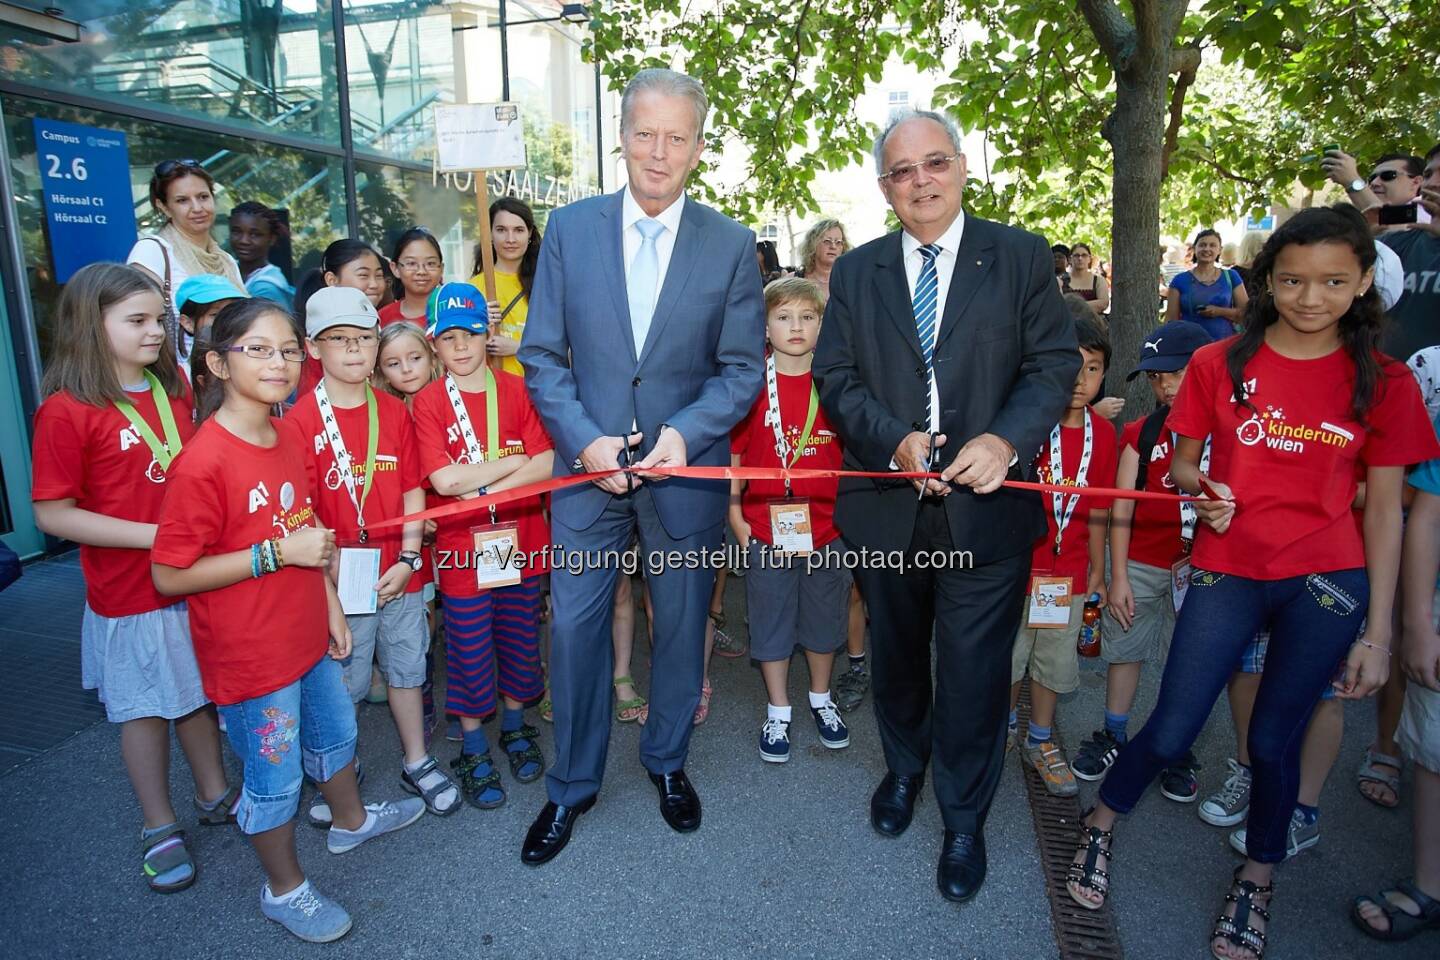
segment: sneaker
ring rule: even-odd
[[[856,709],[862,704],[869,689],[870,681],[867,668],[863,667],[849,667],[841,672],[834,685],[836,701],[841,711],[847,713]]]
[[[1088,782],[1101,780],[1108,771],[1117,756],[1122,744],[1109,730],[1103,728],[1094,732],[1089,739],[1082,741],[1072,766],[1073,775]]]
[[[314,943],[330,942],[345,936],[352,928],[352,921],[348,913],[336,903],[317,891],[307,880],[303,890],[284,900],[273,902],[267,897],[268,885],[262,891],[261,907],[264,917],[280,924],[299,939]]]
[[[1199,817],[1209,824],[1222,827],[1234,826],[1244,820],[1248,813],[1252,781],[1251,771],[1231,758],[1226,760],[1230,772],[1222,788],[1203,801],[1198,808]]]
[[[765,722],[760,733],[759,742],[760,757],[766,762],[777,763],[787,762],[790,756],[790,743],[788,735],[789,722],[770,716]]]
[[[317,785],[307,812],[307,817],[312,826],[323,828],[329,828],[333,822],[333,817],[331,809],[327,801]],[[357,787],[363,784],[365,775],[364,768],[356,758],[356,781]]]
[[[1178,762],[1162,771],[1160,777],[1160,790],[1165,797],[1179,803],[1191,803],[1197,799],[1199,788],[1196,772],[1201,769],[1201,765],[1191,752],[1187,751],[1186,755]]]
[[[1063,751],[1052,739],[1038,743],[1030,743],[1027,736],[1024,750],[1027,761],[1037,771],[1048,793],[1054,796],[1075,796],[1078,792],[1078,786]]]
[[[733,637],[724,631],[717,625],[713,632],[713,647],[716,654],[729,659],[736,659],[744,656],[748,651],[748,645],[745,640]]]
[[[1287,860],[1300,852],[1317,844],[1319,840],[1318,818],[1313,822],[1306,822],[1298,808],[1292,815],[1287,832]],[[1232,832],[1229,837],[1229,843],[1235,850],[1243,855],[1247,855],[1246,842],[1246,828],[1243,827]]]
[[[839,749],[847,747],[850,742],[848,728],[840,716],[839,710],[833,700],[829,700],[822,706],[811,710],[822,745],[831,749]]]
[[[327,836],[327,849],[333,854],[341,854],[354,849],[370,839],[407,827],[425,814],[426,808],[424,800],[417,797],[409,797],[395,802],[382,802],[365,805],[364,809],[374,816],[367,816],[367,824],[355,831],[345,831],[332,826]]]

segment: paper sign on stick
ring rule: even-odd
[[[517,168],[526,166],[526,153],[518,105],[512,103],[436,105],[434,114],[438,171],[442,173]]]

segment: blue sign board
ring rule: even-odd
[[[1245,227],[1246,231],[1266,231],[1275,229],[1275,216],[1272,214],[1268,214],[1258,219],[1251,215],[1247,217]]]
[[[56,281],[65,284],[79,268],[97,261],[124,261],[135,241],[136,232],[127,141],[124,132],[39,118],[33,119],[45,214]]]

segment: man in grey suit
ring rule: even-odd
[[[548,801],[529,830],[521,852],[525,863],[544,864],[566,846],[575,820],[593,805],[603,776],[609,737],[612,664],[611,617],[619,557],[637,531],[643,558],[673,552],[691,560],[719,550],[729,484],[645,474],[650,467],[729,465],[729,431],[748,410],[762,386],[765,315],[752,231],[683,195],[686,181],[700,160],[708,101],[698,81],[667,69],[638,73],[622,94],[621,136],[629,182],[619,193],[580,201],[553,212],[546,227],[519,356],[532,400],[556,446],[556,475],[613,470],[633,456],[640,475],[613,475],[552,495],[552,544],[557,551],[588,551],[600,564],[553,571],[550,678],[557,756],[547,776]],[[703,637],[714,568],[683,564],[648,573],[654,616],[650,709],[640,740],[640,757],[658,791],[662,816],[673,829],[685,833],[701,825],[701,803],[683,768],[703,678]]]
[[[1080,361],[1072,321],[1054,281],[1050,249],[1039,236],[965,214],[961,203],[967,168],[955,125],[939,113],[913,112],[893,118],[874,147],[880,186],[904,228],[860,247],[837,260],[813,366],[821,403],[844,442],[847,469],[940,471],[943,479],[911,482],[850,478],[841,480],[834,519],[850,546],[904,554],[910,569],[862,567],[855,574],[871,619],[875,708],[888,771],[871,799],[871,822],[879,833],[896,837],[907,828],[929,765],[945,830],[936,882],[946,898],[963,902],[978,892],[987,870],[982,828],[1003,764],[1011,659],[1034,543],[1047,530],[1038,494],[1002,488],[1003,480],[1025,473],[1068,402]],[[949,565],[935,570],[934,556],[948,557]],[[936,680],[930,679],[933,634]]]

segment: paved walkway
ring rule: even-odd
[[[348,939],[323,949],[300,944],[258,914],[260,871],[247,845],[233,829],[196,827],[185,811],[200,878],[192,889],[169,897],[148,893],[138,873],[137,812],[118,758],[118,730],[103,722],[0,777],[0,840],[13,868],[0,878],[0,897],[10,918],[0,957],[314,957],[535,957],[1034,958],[1057,956],[1021,776],[1010,761],[987,830],[990,879],[974,904],[952,907],[935,893],[932,874],[941,830],[932,796],[926,796],[911,830],[900,840],[881,839],[866,824],[867,800],[884,768],[868,708],[852,715],[852,748],[826,752],[804,722],[795,723],[795,757],[785,766],[762,764],[753,743],[764,695],[749,663],[716,659],[711,671],[717,692],[709,722],[696,733],[688,768],[705,802],[705,826],[683,838],[665,828],[637,757],[637,728],[615,727],[604,792],[560,859],[536,871],[518,863],[519,840],[543,800],[543,784],[514,787],[504,809],[423,819],[408,831],[339,858],[326,853],[321,832],[300,826],[301,857],[315,882],[349,907],[357,923]],[[1352,931],[1344,913],[1350,897],[1408,870],[1408,811],[1377,811],[1357,796],[1348,773],[1368,734],[1370,709],[1353,706],[1340,772],[1325,794],[1324,840],[1280,873],[1272,958],[1433,957],[1434,939],[1383,949]],[[1235,857],[1218,831],[1154,793],[1119,834],[1116,903],[1127,958],[1206,957],[1205,938]],[[23,618],[12,612],[32,599],[19,585],[1,596],[0,665],[8,668],[19,643],[74,615],[40,590]],[[368,800],[399,795],[397,745],[384,708],[366,707],[361,718],[362,752],[372,771],[363,790]],[[1063,734],[1075,744],[1101,710],[1101,678],[1087,673],[1082,690],[1062,705]],[[1226,716],[1221,708],[1197,748],[1211,776],[1224,767]],[[68,577],[73,594],[79,567],[61,562],[27,569],[25,586]],[[39,641],[54,676],[79,647],[72,639]],[[732,624],[743,623],[743,586],[733,580],[726,602]],[[7,670],[13,706],[35,701]],[[189,796],[188,774],[175,763],[174,796]],[[792,695],[803,698],[802,666],[793,675]],[[448,760],[456,746],[437,741],[436,754]],[[40,715],[39,726],[65,726]]]

